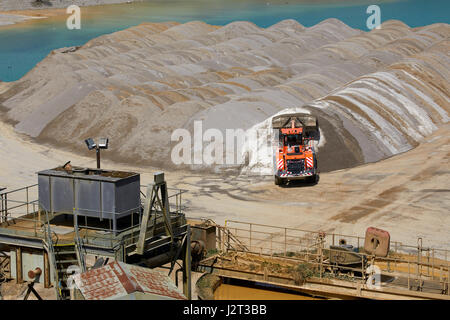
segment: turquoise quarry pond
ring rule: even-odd
[[[394,0],[390,1],[370,0],[340,1],[318,1],[284,0],[154,0],[127,4],[82,8],[81,30],[67,30],[65,22],[66,17],[52,17],[10,27],[0,27],[0,81],[15,81],[23,76],[54,49],[68,46],[81,45],[93,38],[146,22],[177,21],[181,23],[194,20],[200,20],[211,24],[222,25],[239,20],[250,21],[261,27],[267,27],[285,19],[294,19],[306,27],[314,25],[327,18],[337,18],[352,27],[367,31],[366,22],[368,15],[365,11],[370,4],[380,5],[382,21],[393,19],[401,20],[412,28],[439,22],[450,23],[450,0]]]

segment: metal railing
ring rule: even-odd
[[[37,184],[36,184],[0,193],[0,232],[15,234],[20,234],[28,236],[42,238],[44,235],[43,225],[45,222],[45,217],[41,216],[41,212],[39,210],[39,203],[37,197],[38,191]]]
[[[217,240],[219,250],[223,253],[232,251],[239,252],[245,252],[263,256],[280,257],[289,261],[295,261],[309,264],[315,270],[318,277],[348,275],[354,281],[366,281],[368,275],[367,268],[370,264],[377,266],[383,274],[397,281],[387,282],[382,282],[381,286],[388,287],[405,288],[411,290],[433,290],[438,293],[450,295],[450,273],[449,250],[421,246],[423,240],[419,238],[417,246],[407,245],[397,241],[391,241],[391,249],[387,257],[378,257],[365,253],[362,248],[365,238],[357,236],[334,233],[328,233],[284,227],[278,227],[266,225],[228,220],[224,226],[217,226]],[[338,258],[349,254],[339,248],[330,247],[341,245],[344,239],[345,244],[354,246],[354,250],[350,253],[354,262],[350,264],[339,263]]]
[[[58,238],[56,234],[51,230],[50,217],[49,213],[44,207],[45,222],[44,229],[43,227],[44,232],[44,236],[43,241],[48,253],[49,260],[53,276],[54,284],[57,300],[63,299],[61,288],[61,283],[59,278],[54,245],[58,242]],[[52,240],[54,235],[56,237],[56,241]]]
[[[170,212],[176,213],[180,213],[184,212],[185,208],[186,207],[182,205],[182,196],[183,194],[188,192],[188,190],[181,189],[175,188],[167,188],[167,189],[169,193],[168,197],[169,199]],[[147,185],[140,185],[140,188],[141,200],[146,198],[146,193]],[[141,203],[143,205],[142,200]]]
[[[4,222],[10,217],[16,217],[24,214],[28,214],[36,211],[38,207],[37,192],[37,184],[33,184],[35,185],[31,185],[9,191],[4,191],[0,193],[0,223]],[[29,199],[33,198],[33,200]]]
[[[34,184],[28,186],[8,191],[3,190],[0,194],[0,232],[31,236],[43,238],[44,234],[43,225],[46,223],[44,213],[51,220],[61,213],[55,213],[44,210],[37,199],[38,193],[38,184]],[[172,188],[168,188],[169,194],[168,196],[169,200],[170,212],[173,214],[181,214],[184,209],[182,202],[182,196],[187,190]],[[79,217],[80,227],[84,229],[89,229],[95,232],[96,230],[95,238],[104,240],[113,245],[112,241],[116,236],[111,234],[111,228],[94,227],[82,222],[84,217],[85,221],[89,218],[84,215]],[[131,231],[140,225],[141,219],[141,206],[129,211],[135,214],[130,214],[131,224],[116,230],[121,233]],[[100,212],[95,210],[79,208],[74,208],[73,212],[65,212],[76,217],[78,212],[82,212],[100,216]],[[89,240],[86,232],[82,232],[80,240]],[[141,184],[141,198],[145,198],[145,194],[142,189],[148,187]],[[117,213],[103,211],[101,214],[108,214],[112,215]]]

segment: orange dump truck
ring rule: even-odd
[[[291,180],[306,179],[316,182],[318,178],[317,161],[317,157],[314,148],[314,140],[318,141],[320,136],[317,117],[304,113],[293,113],[291,114],[285,114],[273,117],[272,122],[272,126],[274,131],[275,143],[274,166],[275,184],[278,185],[284,184]]]

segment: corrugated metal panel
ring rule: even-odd
[[[116,209],[116,205],[117,201],[115,200],[116,194],[115,190],[116,186],[114,184],[106,182],[101,182],[101,187],[102,191],[101,194],[101,198],[102,204],[101,202],[102,210],[102,218],[110,219],[114,218],[114,213],[117,212],[121,212],[117,210]],[[132,205],[136,205],[137,201]]]
[[[104,170],[86,169],[86,172],[100,172],[97,174],[72,174],[57,168],[38,172],[39,203],[46,209],[52,212],[67,213],[73,213],[74,207],[79,216],[86,216],[99,218],[116,219],[129,215],[133,212],[139,211],[140,203],[140,175],[135,173],[121,172]]]
[[[56,177],[52,177],[51,194],[50,200],[51,202],[51,208],[59,208],[59,212],[72,212],[73,208],[73,183],[67,183],[66,178]]]
[[[44,264],[43,251],[22,251],[22,276],[24,281],[31,281],[36,280],[37,283],[43,283],[44,279],[43,275],[35,279],[30,279],[28,276],[28,271],[33,270],[38,267],[42,270],[44,270]],[[16,268],[16,263],[17,263],[15,250],[10,250],[10,275],[12,279],[17,279]]]
[[[129,214],[129,210],[137,207],[140,203],[140,176],[132,176],[132,177],[116,182],[115,185],[116,190],[115,195],[115,211],[118,218]]]
[[[38,175],[38,186],[39,184],[38,190],[39,204],[46,210],[51,211],[50,202],[51,197],[50,196],[50,177],[46,176]]]
[[[136,266],[114,261],[103,267],[85,272],[85,273],[74,276],[75,283],[83,295],[86,300],[122,299],[126,296],[138,292],[140,292],[146,295],[152,295],[161,296],[161,299],[167,298],[178,299],[187,299],[172,282],[169,277],[155,270]]]
[[[75,179],[75,207],[77,211],[78,215],[83,216],[95,217],[102,218],[101,198],[100,187],[100,182],[98,181]]]

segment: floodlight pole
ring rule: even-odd
[[[100,150],[99,146],[96,146],[96,151],[97,165],[97,169],[100,169]]]

